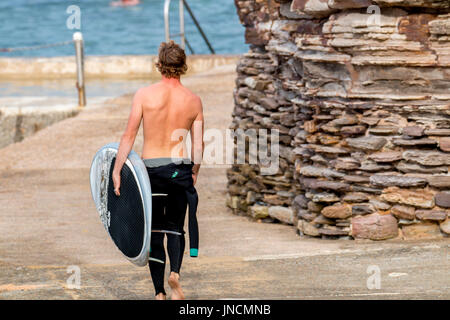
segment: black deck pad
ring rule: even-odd
[[[117,246],[125,256],[132,258],[139,255],[143,247],[145,227],[144,212],[141,196],[137,182],[132,171],[125,162],[121,172],[121,177],[120,196],[116,196],[114,192],[114,186],[112,178],[112,174],[116,158],[114,158],[111,163],[108,188],[108,201],[107,208],[110,213],[110,223],[108,229],[111,237]]]

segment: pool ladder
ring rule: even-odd
[[[180,33],[176,34],[170,34],[170,22],[169,18],[170,6],[171,0],[165,0],[164,7],[165,36],[166,42],[168,42],[172,37],[179,36],[181,39],[181,48],[185,49],[186,44],[193,55],[194,51],[191,46],[187,39],[185,34],[184,15],[184,6],[187,10],[198,30],[208,47],[211,53],[216,54],[208,39],[195,16],[194,15],[186,0],[179,0],[179,11],[180,29]]]

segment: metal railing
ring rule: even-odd
[[[80,107],[84,107],[86,104],[85,83],[84,74],[84,44],[83,37],[81,32],[74,32],[72,40],[54,43],[23,47],[0,48],[0,53],[7,52],[7,53],[25,51],[37,50],[60,46],[68,45],[73,43],[75,47],[76,71],[77,75],[77,79],[76,86],[78,93],[78,103]]]
[[[165,0],[164,7],[165,34],[166,42],[170,41],[172,36],[180,36],[181,40],[181,46],[184,50],[186,45],[194,55],[194,51],[186,37],[185,31],[184,14],[184,7],[185,7],[197,28],[212,54],[216,54],[205,33],[204,32],[195,16],[192,11],[186,0],[179,0],[179,9],[180,31],[178,34],[170,34],[170,21],[169,17],[170,7],[171,0]]]

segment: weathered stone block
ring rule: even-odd
[[[416,213],[416,217],[421,220],[444,221],[447,217],[447,212],[446,212],[442,210],[417,210]]]
[[[423,190],[417,190],[401,189],[397,187],[390,187],[383,190],[383,193],[380,197],[380,199],[391,203],[395,203],[408,205],[421,208],[433,208],[435,204],[434,199],[434,195],[431,191]]]
[[[358,138],[347,138],[346,140],[349,146],[359,149],[370,151],[376,151],[381,149],[387,142],[388,141],[384,138],[378,137],[362,137]]]
[[[423,178],[419,178],[406,176],[388,175],[372,175],[370,178],[370,182],[372,185],[384,187],[394,186],[405,187],[422,187],[427,184],[427,180]]]
[[[313,198],[312,196],[312,201],[317,202],[324,202],[329,203],[336,202],[340,200],[340,198],[335,195],[336,194],[323,192],[324,193],[320,193],[314,194]]]
[[[399,219],[414,220],[415,216],[415,209],[414,207],[399,205],[394,205],[391,209],[391,214],[392,214]]]
[[[273,206],[269,207],[268,212],[269,216],[282,222],[289,224],[293,224],[293,212],[291,208],[284,207],[280,206]]]
[[[335,204],[335,205],[324,207],[321,212],[323,216],[328,217],[326,218],[340,219],[344,219],[350,217],[352,214],[352,208],[350,205],[346,204]]]
[[[442,207],[446,208],[450,208],[450,192],[440,192],[435,195],[435,201],[436,205]]]
[[[446,220],[440,223],[440,230],[444,233],[448,235],[450,235],[450,220],[448,217]]]
[[[269,215],[268,210],[268,206],[254,205],[250,207],[249,206],[251,216],[256,219],[263,219],[268,217]]]
[[[439,139],[439,147],[442,151],[449,152],[450,152],[450,137],[443,137]]]
[[[432,239],[441,238],[442,236],[440,231],[439,224],[432,222],[422,222],[420,223],[408,225],[401,226],[402,233],[405,240],[420,239]]]
[[[375,208],[371,204],[367,203],[368,204],[356,204],[352,206],[352,214],[355,215],[363,215],[375,212]]]
[[[408,161],[415,162],[427,166],[433,166],[450,165],[450,155],[442,152],[436,151],[412,150],[408,150],[403,153],[403,158]]]
[[[397,151],[389,151],[387,152],[380,152],[369,155],[369,159],[373,160],[376,162],[392,162],[397,161],[402,159],[402,153]]]
[[[312,224],[304,220],[299,220],[297,226],[298,230],[302,232],[303,234],[311,236],[319,236],[320,234],[317,228]]]
[[[363,216],[359,216],[352,218],[352,235],[354,238],[358,238],[376,240],[383,240],[397,237],[398,231],[397,220],[391,215],[381,215],[377,213],[372,214]]]

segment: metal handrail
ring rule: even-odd
[[[184,21],[184,6],[186,8],[193,21],[212,54],[216,54],[206,35],[203,31],[198,21],[194,15],[186,0],[179,0],[179,8],[180,30],[180,34],[170,34],[170,23],[169,18],[170,4],[171,0],[165,0],[164,7],[165,34],[166,42],[170,41],[171,36],[181,36],[181,46],[184,50],[186,43],[192,53],[194,52],[187,39],[185,34]]]

